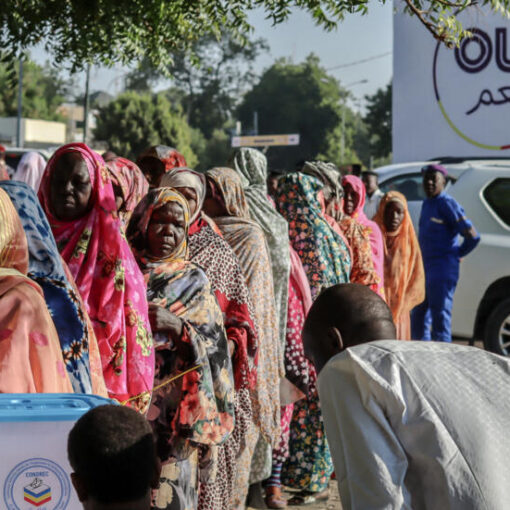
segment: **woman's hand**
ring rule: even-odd
[[[163,307],[155,303],[149,303],[149,318],[151,326],[153,332],[160,333],[166,333],[176,342],[181,337],[183,328],[183,321],[171,312]]]

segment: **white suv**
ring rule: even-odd
[[[452,332],[454,336],[475,340],[482,339],[487,350],[510,356],[510,160],[462,160],[457,157],[434,161],[444,165],[452,179],[446,191],[461,204],[481,235],[481,240],[476,249],[461,261],[459,282],[455,293],[452,320]],[[422,202],[425,196],[422,186],[421,168],[432,161],[387,166],[376,170],[379,176],[379,185],[382,191],[398,190],[407,197],[413,222],[417,226]]]

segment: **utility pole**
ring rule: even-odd
[[[22,96],[23,88],[22,84],[23,80],[23,59],[24,58],[20,57],[19,64],[18,92],[18,97],[17,120],[17,138],[16,143],[17,147],[22,147]]]
[[[253,113],[253,127],[255,137],[257,134],[258,136],[258,113],[259,112],[255,111]]]
[[[84,114],[83,137],[83,143],[87,144],[88,132],[88,122],[89,100],[89,92],[90,70],[90,63],[87,64],[86,77],[85,97],[84,100]]]

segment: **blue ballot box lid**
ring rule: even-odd
[[[0,422],[17,422],[66,421],[76,421],[84,414],[91,409],[101,405],[110,404],[118,404],[118,402],[105,398],[93,395],[61,393],[47,394],[0,394]]]

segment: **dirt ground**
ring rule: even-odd
[[[287,509],[297,509],[299,508],[309,510],[342,510],[337,487],[337,483],[335,480],[331,480],[330,487],[330,496],[327,502],[321,502],[321,503],[303,506],[288,506]],[[257,510],[267,508],[259,498],[259,503],[252,506],[248,506],[246,510]],[[292,497],[292,492],[289,491],[285,493],[286,498],[289,499]]]

